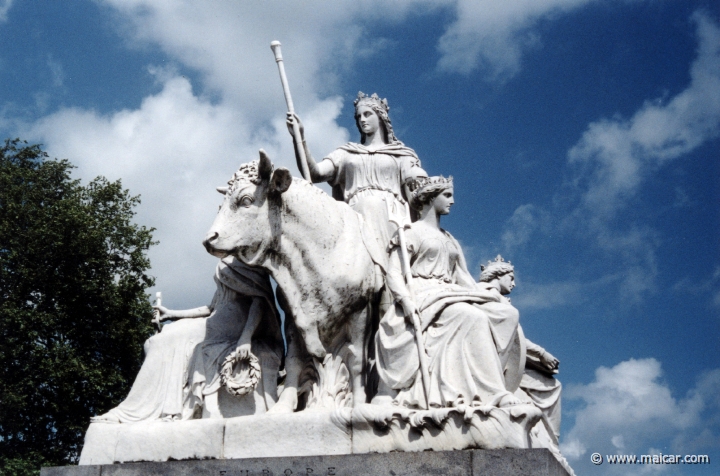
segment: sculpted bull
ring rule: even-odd
[[[278,403],[271,411],[293,411],[297,404],[297,392],[305,349],[312,356],[316,367],[322,365],[329,353],[341,357],[348,371],[354,405],[364,403],[366,398],[362,374],[364,368],[370,305],[379,285],[371,253],[383,252],[368,247],[362,237],[362,217],[343,202],[336,201],[323,191],[301,179],[292,177],[286,168],[275,169],[265,152],[260,150],[260,161],[242,165],[227,187],[217,188],[226,197],[204,242],[207,251],[218,257],[233,255],[248,265],[264,268],[277,282],[293,320],[287,330],[288,345],[286,385]]]

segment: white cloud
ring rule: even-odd
[[[193,94],[189,80],[164,71],[162,92],[144,99],[138,110],[124,110],[107,116],[75,108],[63,109],[29,126],[21,135],[44,142],[51,156],[68,157],[78,166],[78,175],[87,180],[101,174],[112,180],[121,178],[124,186],[143,197],[137,221],[158,228],[154,236],[162,242],[150,252],[158,289],[163,291],[168,306],[200,306],[210,300],[214,288],[212,274],[216,259],[206,253],[201,243],[222,199],[215,191],[216,186],[224,184],[241,163],[256,159],[258,148],[264,147],[277,164],[295,169],[289,138],[283,121],[259,130],[242,112],[223,104],[215,104]],[[334,123],[340,111],[340,99],[333,98],[317,103],[305,116],[308,130],[325,132],[312,140],[310,144],[324,151],[347,140],[348,133]]]
[[[658,233],[649,227],[637,224],[614,225],[613,221],[618,211],[627,206],[644,183],[661,167],[670,161],[683,157],[704,143],[720,136],[720,28],[704,14],[694,13],[693,18],[697,25],[697,34],[699,39],[698,54],[690,69],[691,82],[686,89],[671,99],[649,101],[629,119],[616,118],[591,123],[580,140],[569,152],[569,162],[575,169],[574,181],[580,194],[579,203],[568,222],[573,228],[579,225],[596,239],[596,244],[615,256],[620,255],[628,265],[626,275],[621,288],[626,298],[637,302],[646,291],[654,290],[657,267],[656,251],[659,245]]]
[[[13,0],[0,0],[0,22],[3,22],[7,20],[7,14],[13,3]]]
[[[525,281],[518,277],[518,288],[512,296],[512,302],[518,308],[525,311],[548,309],[557,309],[562,306],[581,306],[587,302],[590,296],[594,296],[610,284],[618,282],[624,277],[620,274],[609,274],[592,281],[569,280],[538,283],[530,280]]]
[[[699,453],[718,446],[720,439],[720,369],[716,369],[702,376],[695,387],[682,398],[675,398],[668,387],[662,380],[661,364],[655,358],[623,361],[612,368],[600,367],[596,370],[594,381],[586,385],[568,386],[564,392],[564,399],[580,400],[584,407],[576,412],[574,425],[563,438],[561,449],[572,465],[581,473],[593,466],[588,459],[592,452],[598,452],[604,456],[610,454],[656,454],[661,451],[666,454],[684,454]],[[606,465],[606,470],[618,474],[630,474],[629,470],[642,468],[635,468]]]
[[[203,74],[204,86],[221,94],[223,99],[253,112],[255,116],[266,120],[284,109],[277,69],[269,45],[272,40],[281,40],[287,74],[297,107],[301,112],[321,97],[335,92],[336,74],[349,66],[356,56],[367,56],[384,44],[383,38],[370,38],[362,22],[391,23],[402,20],[417,2],[346,1],[342,2],[307,1],[298,3],[280,2],[228,2],[224,1],[188,2],[136,0],[107,0],[121,15],[126,22],[127,34],[136,42],[157,44],[175,59]]]
[[[582,208],[596,220],[604,221],[612,218],[617,210],[625,205],[649,175],[668,161],[684,156],[702,144],[720,135],[720,29],[705,15],[697,13],[692,16],[696,22],[699,41],[698,56],[690,68],[691,82],[686,89],[668,101],[660,99],[649,101],[629,119],[616,118],[592,123],[579,141],[569,152],[570,163],[579,167],[578,183],[587,184],[582,197]]]
[[[716,266],[711,276],[703,276],[695,272],[678,280],[672,287],[673,292],[680,294],[693,296],[695,298],[707,299],[708,294],[710,296],[709,300],[711,305],[716,307],[720,307],[720,266]]]
[[[513,295],[512,300],[513,305],[524,311],[530,311],[544,309],[558,308],[569,304],[576,305],[582,304],[584,295],[583,290],[583,284],[579,282],[559,282],[538,284],[527,282],[529,283],[522,282],[522,292]]]
[[[516,0],[500,2],[493,0],[410,0],[387,2],[378,0],[310,1],[295,3],[268,1],[259,3],[210,1],[201,3],[139,0],[105,0],[122,14],[135,41],[157,43],[167,52],[187,65],[203,73],[209,86],[243,104],[257,108],[277,107],[279,102],[267,101],[276,94],[276,84],[267,81],[273,74],[274,65],[267,61],[270,41],[277,39],[283,42],[291,81],[308,93],[321,95],[333,89],[336,71],[347,73],[355,57],[368,57],[388,44],[386,38],[369,36],[368,25],[394,25],[405,20],[409,14],[432,14],[444,9],[452,12],[455,18],[437,43],[441,56],[438,66],[441,71],[466,73],[481,68],[493,79],[507,79],[520,70],[523,53],[538,42],[534,27],[540,22],[583,7],[597,0]],[[253,97],[266,99],[253,103]]]
[[[61,63],[53,58],[52,55],[48,55],[46,63],[51,73],[52,83],[54,87],[58,88],[63,86],[65,77],[64,70]]]
[[[590,124],[580,140],[567,154],[572,176],[570,183],[555,198],[553,207],[547,208],[530,204],[521,205],[507,221],[502,239],[505,247],[520,247],[529,241],[531,234],[541,229],[546,234],[561,233],[592,241],[601,250],[625,264],[619,284],[621,297],[628,303],[637,302],[648,292],[655,291],[658,270],[656,253],[662,239],[656,230],[640,222],[616,223],[617,212],[630,205],[638,190],[663,166],[669,162],[684,157],[701,145],[720,136],[720,28],[706,15],[697,12],[692,17],[697,26],[698,53],[690,68],[691,81],[687,88],[672,98],[648,101],[629,119],[617,118],[600,120]]]
[[[537,207],[531,204],[525,204],[518,207],[510,218],[506,222],[505,230],[501,238],[504,249],[510,250],[526,244],[539,226],[537,214],[541,211]]]
[[[531,29],[538,21],[591,4],[594,0],[521,0],[507,1],[485,0],[458,0],[456,4],[456,18],[439,41],[439,49],[442,55],[439,65],[441,70],[467,73],[478,68],[485,68],[492,78],[499,79],[510,77],[519,71],[524,50],[536,44],[538,39]]]

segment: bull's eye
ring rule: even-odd
[[[241,206],[246,207],[250,207],[254,201],[252,197],[248,195],[244,195],[238,200],[238,204]]]

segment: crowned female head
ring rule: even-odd
[[[356,124],[361,135],[361,143],[365,143],[367,135],[373,134],[379,130],[384,143],[388,144],[397,142],[388,113],[390,108],[386,99],[380,99],[376,93],[369,96],[360,91],[354,102]]]
[[[431,205],[435,207],[438,215],[443,215],[449,213],[450,206],[454,203],[453,192],[453,180],[452,176],[446,178],[442,176],[436,176],[432,177],[423,177],[416,179],[412,185],[412,189],[410,204],[415,210],[421,211]],[[438,197],[442,198],[439,204]]]
[[[515,286],[514,267],[509,261],[505,262],[501,255],[498,255],[494,261],[488,261],[488,264],[481,266],[481,274],[479,280],[481,282],[492,283],[496,283],[498,288],[503,295],[509,294]]]

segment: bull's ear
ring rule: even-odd
[[[273,165],[270,159],[264,150],[260,148],[259,153],[260,157],[259,164],[259,175],[262,181],[267,181],[270,177],[272,173],[273,169]]]
[[[272,175],[269,192],[274,195],[279,195],[287,191],[292,183],[292,177],[289,170],[286,168],[282,167],[277,169],[276,169]]]
[[[216,188],[217,191],[222,194],[225,195],[227,194],[229,188],[226,186],[220,186]]]

